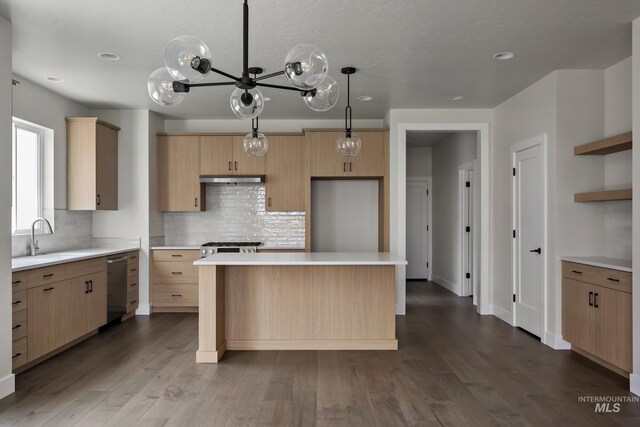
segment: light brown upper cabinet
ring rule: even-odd
[[[200,136],[200,143],[201,156],[200,161],[200,174],[206,176],[252,175],[265,175],[265,157],[251,157],[246,155],[243,148],[243,136]]]
[[[95,118],[86,117],[71,117],[66,119],[67,123],[67,209],[72,210],[118,210],[118,132],[121,128]]]
[[[336,139],[344,132],[323,132],[314,131],[309,132],[311,177],[381,177],[385,175],[384,131],[372,131],[356,132],[362,140],[362,150],[356,157],[348,158],[338,154],[336,147]]]
[[[200,166],[200,136],[158,136],[157,145],[158,185],[158,211],[203,211],[205,203],[203,186],[199,184]]]
[[[265,156],[266,162],[266,210],[279,212],[286,211],[305,211],[305,145],[303,136],[269,136],[269,149]]]

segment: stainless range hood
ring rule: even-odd
[[[263,175],[261,176],[236,176],[220,177],[200,176],[200,184],[210,185],[225,184],[246,184],[265,183],[265,176]]]

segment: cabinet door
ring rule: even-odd
[[[343,133],[339,132],[310,132],[310,171],[312,177],[337,177],[350,175],[347,172],[349,160],[338,153],[336,147],[336,139]]]
[[[230,136],[200,136],[200,175],[208,175],[217,176],[221,175],[226,176],[233,173],[233,157],[232,142],[233,138]]]
[[[233,171],[234,175],[265,175],[265,156],[259,157],[253,157],[249,156],[244,152],[243,143],[244,136],[233,136]]]
[[[305,205],[305,145],[303,136],[275,136],[269,138],[269,149],[266,158],[266,211],[305,211]]]
[[[163,136],[158,138],[158,202],[160,211],[203,211],[204,200],[201,200],[201,187],[199,182],[200,166],[199,155],[200,151],[199,136]]]
[[[89,293],[88,276],[82,276],[73,279],[68,282],[69,293],[69,297],[66,303],[66,314],[68,321],[68,334],[66,338],[67,342],[75,339],[90,332],[87,323],[87,306],[89,299]]]
[[[593,286],[585,283],[564,278],[562,290],[562,328],[563,338],[568,341],[573,345],[583,350],[593,353],[596,346],[596,335],[594,327],[595,317],[595,308],[589,305],[590,301],[593,301]]]
[[[631,313],[632,307],[632,295],[628,293],[593,285],[597,307],[594,309],[595,315],[596,345],[594,354],[604,360],[628,372],[632,372],[632,317]]]
[[[382,177],[385,173],[385,161],[384,136],[384,132],[359,132],[358,134],[362,141],[362,148],[360,153],[355,157],[349,159],[345,159],[348,163],[348,176],[369,177]]]
[[[118,131],[98,123],[96,125],[96,210],[118,210]]]
[[[29,361],[32,361],[67,343],[70,336],[70,320],[68,309],[68,303],[71,298],[69,282],[64,281],[29,289],[28,294],[28,310],[27,314],[28,346]]]
[[[106,324],[107,320],[107,295],[106,272],[103,271],[84,277],[89,283],[89,290],[87,303],[85,307],[86,319],[87,328],[88,332],[92,331]]]

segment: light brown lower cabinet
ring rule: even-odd
[[[152,251],[153,263],[152,307],[154,312],[189,311],[198,311],[198,268],[193,265],[194,261],[200,258],[200,249],[192,250],[156,250]]]
[[[632,372],[632,316],[631,273],[563,261],[562,304],[563,338],[571,343],[574,349],[591,357],[596,361],[622,374]]]

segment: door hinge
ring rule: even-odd
[[[471,185],[470,181],[467,181],[466,183],[466,187],[470,187],[471,186],[470,183]]]
[[[516,168],[513,168],[513,176],[516,176]]]
[[[466,273],[466,278],[468,279],[472,278],[471,277],[470,273]]]
[[[427,231],[429,231],[429,225],[427,225],[426,228]]]
[[[466,232],[470,232],[471,231],[471,227],[469,226],[466,227]]]
[[[513,230],[513,238],[516,238],[516,230]]]
[[[429,195],[429,191],[428,188],[426,191],[426,195]]]
[[[426,265],[427,269],[429,267],[429,263],[427,261]]]
[[[516,302],[516,294],[513,294],[513,302]]]

